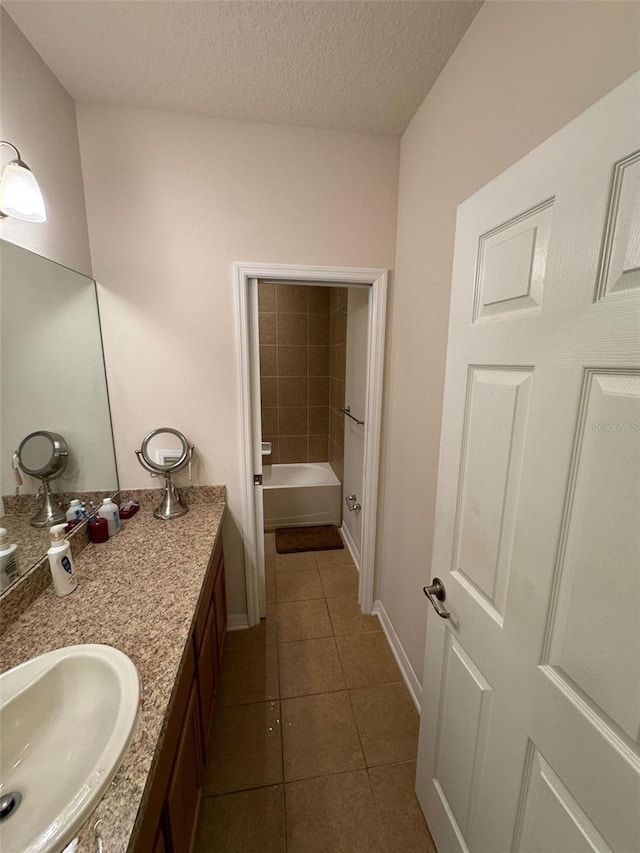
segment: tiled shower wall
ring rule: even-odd
[[[343,483],[344,467],[344,414],[340,411],[345,405],[346,351],[348,296],[348,288],[332,288],[330,295],[330,365],[329,398],[330,402],[329,419],[329,461],[338,479]]]
[[[272,442],[272,455],[263,458],[264,463],[324,462],[329,460],[330,346],[330,289],[326,287],[261,283],[258,290],[262,422],[262,440]]]

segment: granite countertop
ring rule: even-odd
[[[51,584],[5,632],[0,643],[0,668],[2,672],[37,655],[71,644],[104,643],[120,649],[132,659],[139,673],[144,701],[134,738],[122,764],[109,789],[79,834],[78,852],[95,853],[97,847],[92,827],[99,818],[105,849],[112,853],[125,853],[133,839],[136,816],[146,800],[146,786],[158,754],[195,611],[210,556],[221,528],[225,507],[224,487],[211,495],[211,502],[192,504],[187,515],[169,522],[154,519],[151,508],[143,507],[111,541],[98,545],[90,544],[73,560],[80,585],[74,593],[64,598],[56,597]]]
[[[7,529],[10,542],[18,544],[18,561],[21,575],[25,574],[28,570],[44,556],[49,547],[51,534],[49,528],[36,528],[30,525],[31,514],[6,514],[0,518],[0,527]]]

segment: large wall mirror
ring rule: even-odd
[[[49,545],[49,526],[62,518],[72,498],[97,501],[116,492],[118,486],[95,282],[85,276],[13,244],[0,239],[0,474],[1,484],[0,527],[6,528],[9,541],[18,545],[18,563],[21,576],[43,557]],[[14,578],[3,577],[3,592]]]

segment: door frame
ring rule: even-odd
[[[373,607],[378,490],[381,434],[385,334],[388,274],[387,269],[236,262],[234,266],[236,301],[236,318],[240,349],[240,368],[242,447],[243,506],[241,526],[243,536],[248,625],[253,626],[260,621],[259,579],[258,575],[255,491],[253,481],[253,406],[251,388],[251,336],[249,286],[250,279],[270,280],[280,282],[307,282],[370,285],[367,357],[367,397],[365,413],[364,476],[362,500],[362,542],[359,593],[359,603],[363,612],[369,614]]]

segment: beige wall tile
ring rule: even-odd
[[[332,378],[331,381],[331,399],[330,406],[336,410],[339,410],[345,407],[345,383],[343,380]]]
[[[285,853],[284,801],[284,790],[282,784],[214,797],[204,797],[195,846],[195,853],[240,853],[240,851],[260,851],[260,853]]]
[[[306,377],[308,374],[308,348],[305,346],[278,346],[278,374],[280,377],[287,376],[301,376]]]
[[[279,439],[279,462],[284,463],[307,462],[307,450],[308,440],[306,435],[304,436],[281,436]]]
[[[366,760],[367,766],[397,763],[416,760],[418,745],[419,717],[406,687],[403,683],[371,687],[351,691],[350,696]]]
[[[330,341],[330,322],[328,314],[310,314],[308,326],[308,343],[312,345],[329,345]]]
[[[308,298],[308,287],[303,285],[277,285],[277,311],[287,313],[307,313],[309,301]]]
[[[335,337],[332,341],[332,344],[346,345],[347,316],[346,305],[343,306],[335,312]]]
[[[309,287],[309,313],[319,313],[328,315],[330,302],[330,292],[331,288],[318,286]]]
[[[204,772],[204,795],[225,793],[282,782],[280,702],[270,702],[217,709],[210,744],[207,753],[209,757]]]
[[[262,426],[262,435],[273,435],[277,436],[279,431],[278,422],[278,409],[274,407],[267,408],[262,408],[261,412]]]
[[[309,318],[308,314],[285,314],[278,312],[277,317],[277,343],[280,345],[307,345],[309,341]]]
[[[328,435],[310,435],[308,441],[308,462],[328,462],[328,444],[329,440]]]
[[[276,377],[263,377],[261,380],[261,403],[262,407],[274,407],[278,405],[278,381]]]
[[[306,406],[308,403],[308,381],[306,377],[280,377],[278,380],[278,405],[283,406]]]
[[[287,784],[285,788],[285,804],[287,824],[287,853],[372,853],[382,851],[375,805],[367,771],[360,770]]]
[[[325,406],[318,407],[314,406],[309,407],[309,422],[308,429],[309,435],[327,435],[329,427],[329,408]]]
[[[276,313],[259,313],[259,342],[263,345],[274,345],[277,343],[276,324]]]
[[[270,312],[274,313],[276,310],[276,299],[277,285],[268,283],[258,283],[258,306],[259,312]]]
[[[259,287],[262,396],[262,409],[278,409],[277,419],[272,412],[265,412],[262,436],[286,436],[288,440],[275,442],[271,455],[263,461],[267,464],[274,464],[311,461],[322,462],[329,460],[329,444],[330,426],[323,410],[319,408],[312,412],[302,412],[303,406],[328,407],[330,402],[330,319],[329,314],[330,288],[299,285],[270,285]]]
[[[308,380],[309,396],[309,405],[329,405],[329,378],[325,376],[321,377],[310,376]]]
[[[340,690],[344,690],[346,686],[335,642],[332,637],[328,637],[282,643],[279,646],[280,695],[286,698]]]
[[[342,447],[344,443],[344,425],[345,415],[332,408],[330,414],[330,425],[329,434],[332,440],[338,447]]]
[[[278,411],[278,431],[280,436],[308,436],[308,409],[306,406],[296,407],[285,407],[281,406]]]
[[[363,768],[365,764],[348,693],[343,691],[326,693],[283,700],[282,706],[283,752],[285,782]]]
[[[309,376],[325,376],[329,375],[329,347],[325,346],[309,346]]]
[[[260,353],[260,372],[261,376],[270,376],[272,377],[277,375],[277,355],[275,346],[267,345],[260,345],[259,349]]]
[[[380,823],[384,848],[387,853],[437,853],[414,791],[415,785],[416,765],[413,761],[407,763],[371,768],[369,774]]]

